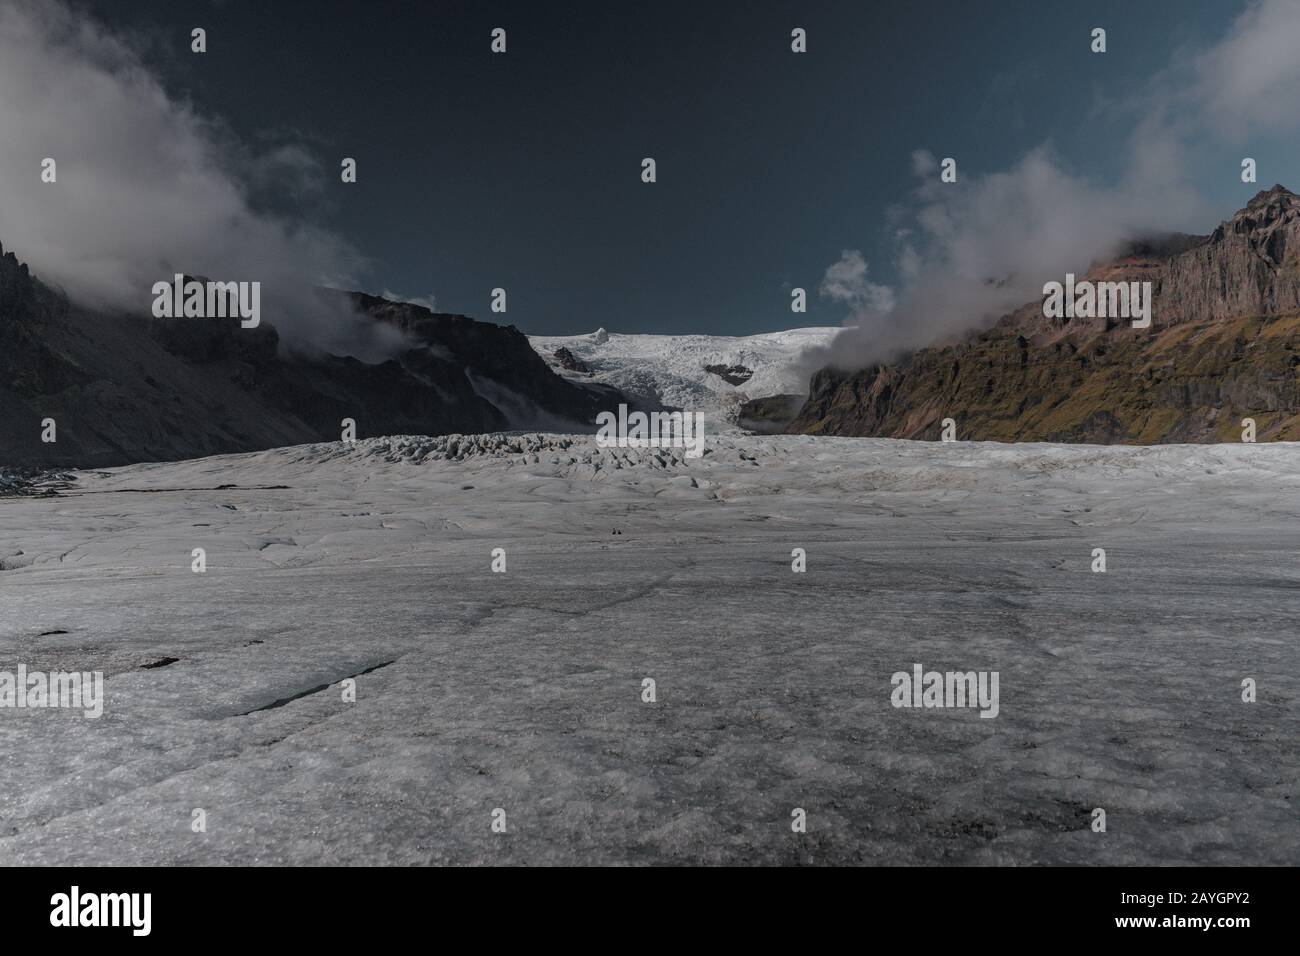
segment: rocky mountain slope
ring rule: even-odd
[[[109,466],[141,461],[162,461],[339,439],[343,418],[355,419],[357,436],[488,432],[514,428],[587,429],[599,410],[617,404],[619,393],[602,386],[583,387],[552,373],[518,330],[356,293],[351,295],[357,310],[405,331],[412,346],[397,358],[375,364],[329,354],[308,358],[287,354],[269,320],[252,329],[240,329],[237,319],[156,319],[150,316],[108,314],[78,307],[31,276],[10,252],[0,259],[0,466]],[[42,442],[43,420],[55,420],[57,442]]]
[[[1261,193],[1209,236],[1137,244],[1125,255],[1082,276],[1093,281],[1151,281],[1154,301],[1150,328],[1135,330],[1127,320],[1098,318],[1046,319],[1041,301],[1030,302],[995,325],[954,345],[925,348],[894,364],[847,372],[825,369],[814,375],[805,405],[787,430],[800,433],[938,439],[943,418],[955,419],[958,439],[980,440],[1139,443],[1241,441],[1241,419],[1254,418],[1258,440],[1300,440],[1300,198],[1279,185]]]

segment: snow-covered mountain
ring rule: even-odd
[[[605,383],[644,403],[704,412],[713,421],[715,429],[733,420],[737,407],[747,400],[781,394],[804,394],[807,383],[797,358],[806,349],[827,344],[841,329],[834,327],[811,327],[747,336],[616,334],[600,329],[594,333],[571,336],[529,336],[532,346],[557,372],[575,381]]]

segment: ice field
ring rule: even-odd
[[[730,420],[744,400],[782,394],[806,394],[808,373],[799,362],[806,350],[826,346],[843,330],[837,327],[810,327],[744,336],[637,334],[606,333],[603,329],[591,334],[564,336],[529,336],[532,346],[558,373],[579,383],[589,381],[610,385],[637,399],[706,414],[714,432],[740,432]],[[553,357],[557,348],[566,348],[592,371],[591,377],[556,367]],[[708,365],[741,366],[753,374],[741,384],[735,386],[707,370]]]
[[[710,436],[704,458],[598,447],[587,437],[506,435],[377,439],[78,474],[41,495],[0,499],[0,670],[103,671],[103,717],[60,709],[0,709],[0,864],[722,863],[1019,864],[1035,863],[1292,864],[1300,863],[1300,444],[1113,447]],[[1000,672],[1000,713],[892,707],[890,676],[919,663],[927,669]],[[806,550],[807,572],[792,572],[792,549]],[[1092,572],[1094,548],[1106,550],[1107,572]],[[1242,702],[1244,679],[1256,681],[1258,700]],[[806,833],[791,830],[794,809],[806,811]],[[1092,831],[1093,809],[1105,809],[1106,832]],[[206,551],[206,572],[192,571],[194,548]],[[496,548],[505,550],[505,573],[491,571]],[[355,679],[356,702],[344,701],[343,679]]]

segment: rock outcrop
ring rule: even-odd
[[[590,377],[593,373],[590,367],[575,356],[571,350],[565,347],[561,347],[555,350],[553,354],[557,362],[563,369]]]
[[[754,371],[740,364],[727,365],[721,364],[709,364],[704,367],[704,371],[717,376],[730,385],[739,386],[749,381],[754,376]]]
[[[1151,281],[1154,301],[1150,328],[1136,329],[1124,318],[1047,319],[1040,301],[1029,303],[996,324],[953,345],[920,350],[893,364],[849,372],[824,369],[813,376],[807,401],[787,430],[799,433],[936,439],[945,418],[954,419],[958,439],[981,440],[1134,443],[1241,441],[1243,417],[1255,420],[1258,440],[1300,440],[1300,197],[1277,185],[1261,194],[1207,237],[1175,237],[1135,245],[1117,260],[1092,269],[1084,278],[1094,281]]]

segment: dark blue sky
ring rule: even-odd
[[[1032,148],[1049,141],[1075,172],[1103,181],[1118,172],[1117,145],[1128,135],[1127,118],[1108,116],[1097,104],[1132,93],[1182,49],[1221,36],[1241,5],[1221,0],[1066,3],[1041,0],[943,3],[796,2],[498,3],[182,2],[178,0],[88,3],[104,23],[142,37],[167,88],[256,146],[298,141],[320,159],[330,177],[323,195],[302,203],[271,191],[269,200],[337,230],[373,260],[366,289],[435,297],[439,309],[510,322],[531,333],[610,331],[745,333],[840,322],[845,309],[814,294],[825,270],[847,247],[863,250],[877,282],[894,278],[885,212],[915,186],[909,157],[917,147],[958,159],[964,177],[1005,169]],[[811,290],[808,315],[791,315],[788,288],[796,284]],[[338,183],[338,161],[345,155],[359,160],[359,183]],[[1109,53],[1091,56],[1088,35],[1098,25],[1108,27]],[[494,286],[508,289],[509,313],[502,318],[487,311]],[[208,55],[188,54],[191,27],[208,29]],[[489,53],[489,32],[498,25],[508,30],[509,53]],[[808,54],[790,53],[790,29],[808,30]],[[659,182],[640,182],[640,160],[656,158]]]

